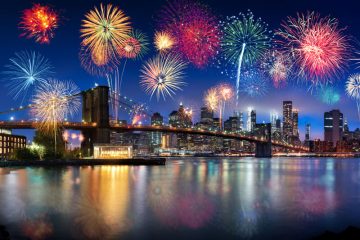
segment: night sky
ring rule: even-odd
[[[93,87],[97,83],[101,85],[106,85],[106,79],[92,76],[82,69],[78,56],[80,47],[80,25],[85,13],[99,5],[101,1],[83,0],[41,1],[35,2],[24,0],[2,1],[0,12],[1,24],[0,53],[0,71],[5,71],[4,67],[15,52],[36,50],[48,58],[54,67],[55,77],[60,80],[73,80],[83,90]],[[345,33],[351,35],[354,41],[360,38],[360,25],[359,10],[360,4],[353,0],[326,0],[304,0],[300,1],[270,0],[243,0],[239,1],[229,0],[208,0],[206,2],[220,19],[228,15],[236,15],[240,12],[246,12],[248,8],[254,13],[255,17],[260,17],[269,24],[269,29],[276,29],[280,27],[280,23],[288,16],[295,16],[297,12],[305,12],[309,10],[319,12],[322,16],[329,15],[339,19],[340,27],[346,27]],[[269,121],[270,109],[282,114],[282,100],[292,100],[294,107],[299,109],[299,125],[301,137],[303,140],[305,124],[311,123],[313,132],[312,137],[323,138],[323,113],[332,109],[340,109],[348,120],[351,130],[360,126],[357,116],[356,103],[345,95],[344,84],[349,74],[357,71],[352,64],[337,84],[342,98],[336,105],[327,105],[321,102],[314,96],[307,91],[305,86],[294,84],[282,89],[271,88],[266,96],[259,98],[240,97],[240,110],[244,111],[250,106],[256,109],[258,116],[258,122]],[[141,61],[130,61],[125,72],[122,93],[139,102],[147,103],[152,111],[158,111],[163,115],[167,117],[170,112],[178,107],[180,102],[194,109],[196,114],[194,120],[198,120],[199,110],[202,105],[203,92],[218,83],[227,82],[232,84],[236,82],[223,75],[215,66],[209,66],[202,69],[197,69],[191,66],[186,70],[186,81],[188,85],[172,99],[157,101],[155,96],[151,100],[139,86],[139,70],[142,65]],[[21,31],[18,26],[23,9],[32,8],[32,3],[43,3],[51,5],[60,12],[61,18],[60,25],[49,45],[36,43],[33,39],[20,38]],[[152,40],[156,25],[159,9],[167,2],[163,0],[152,1],[144,0],[118,0],[113,2],[102,1],[104,3],[112,3],[122,9],[131,19],[132,26],[145,32]],[[0,76],[4,81],[0,82],[2,90],[2,99],[0,103],[0,110],[21,105],[20,101],[16,101],[7,95],[6,77]],[[25,113],[16,113],[11,115],[2,115],[0,118],[7,120],[13,115],[16,119],[25,119],[29,116]],[[155,50],[151,45],[151,51],[145,56],[145,60],[155,55]],[[226,117],[230,115],[232,111],[228,111]],[[73,120],[80,121],[80,116]],[[129,118],[124,114],[121,118]]]

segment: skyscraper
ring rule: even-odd
[[[251,112],[251,132],[253,133],[255,129],[256,123],[256,112],[257,111],[253,110]]]
[[[306,127],[305,140],[306,142],[310,141],[311,135],[311,125],[308,123],[307,122]]]
[[[271,128],[271,132],[274,133],[276,130],[277,132],[277,121],[279,118],[278,114],[275,112],[271,112],[270,117]]]
[[[299,137],[298,121],[298,110],[296,109],[294,109],[292,118],[293,128],[293,136],[298,137]]]
[[[247,110],[247,116],[246,127],[246,131],[251,132],[251,115],[252,109],[250,106]]]
[[[332,111],[324,113],[324,140],[330,142],[332,142],[333,146],[336,146],[337,142],[341,140],[342,139],[343,129],[343,114],[338,110],[332,110]]]
[[[293,119],[292,105],[292,101],[283,101],[283,135],[286,136],[292,136],[293,134]]]

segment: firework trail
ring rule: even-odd
[[[360,74],[352,74],[348,79],[346,83],[346,91],[347,95],[356,100],[358,113],[359,121],[360,119]]]
[[[155,92],[158,100],[159,100],[161,94],[164,100],[166,96],[172,97],[175,93],[175,91],[180,90],[182,86],[187,84],[181,80],[184,76],[183,70],[186,68],[187,64],[181,60],[179,56],[172,54],[161,54],[147,61],[143,66],[141,70],[142,75],[140,83],[146,92],[152,96]]]
[[[327,17],[321,17],[318,13],[310,12],[306,14],[298,14],[296,18],[292,17],[288,17],[287,21],[282,23],[282,28],[275,33],[282,39],[276,41],[281,48],[291,56],[298,67],[299,75],[309,81],[313,85],[324,84],[331,83],[331,79],[338,76],[346,64],[349,57],[349,51],[350,47],[348,38],[343,34],[344,29],[339,28],[338,19]]]
[[[221,25],[223,33],[223,37],[221,43],[222,50],[224,54],[224,60],[228,66],[237,66],[236,77],[236,103],[238,105],[242,64],[246,64],[250,65],[261,58],[270,46],[272,37],[271,32],[267,30],[267,26],[260,18],[256,19],[250,10],[247,14],[240,13],[238,17],[236,16],[227,17],[226,21],[222,21]]]
[[[19,25],[24,32],[20,35],[29,38],[34,38],[36,42],[41,43],[50,43],[50,39],[54,38],[54,32],[58,25],[58,14],[52,9],[48,6],[38,4],[34,4],[32,8],[24,10],[22,15],[20,24]]]
[[[172,35],[176,40],[176,44],[174,47],[175,51],[181,55],[185,59],[192,63],[196,68],[204,68],[217,54],[220,47],[220,35],[221,31],[218,27],[218,20],[211,12],[208,7],[200,3],[184,0],[177,0],[170,3],[170,1],[160,12],[159,23],[161,30]]]
[[[10,95],[13,95],[14,99],[16,99],[20,96],[23,96],[23,101],[28,92],[32,92],[32,88],[38,84],[45,83],[47,78],[52,74],[52,67],[49,61],[44,57],[40,54],[35,52],[30,52],[24,51],[24,52],[15,53],[15,57],[9,59],[10,63],[5,66],[7,70],[2,73],[7,77],[6,79],[7,83],[6,83],[10,90]]]
[[[106,78],[108,83],[110,94],[110,101],[112,112],[113,117],[116,122],[118,122],[119,114],[120,98],[120,94],[121,86],[120,88],[121,80],[120,74],[118,68],[116,68],[114,72],[111,74],[106,75]]]

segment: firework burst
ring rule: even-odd
[[[184,0],[179,0],[166,5],[161,12],[161,27],[176,37],[176,50],[185,59],[191,62],[195,67],[202,68],[210,62],[217,54],[220,46],[220,34],[221,32],[218,27],[218,22],[216,18],[206,6],[196,2],[192,2]]]
[[[32,8],[24,10],[21,18],[20,27],[24,32],[20,35],[29,38],[34,38],[36,42],[41,43],[50,43],[50,39],[54,38],[54,32],[58,25],[58,14],[52,9],[48,6],[44,6],[39,4],[34,4]]]
[[[85,49],[84,52],[90,54],[93,63],[98,66],[103,66],[116,59],[119,57],[117,52],[124,44],[129,37],[130,31],[131,29],[129,19],[123,12],[123,11],[109,4],[105,6],[101,4],[100,9],[96,8],[85,15],[81,29],[82,45]],[[81,61],[85,63],[89,61]]]
[[[174,47],[176,43],[176,39],[171,35],[171,33],[164,31],[159,31],[155,33],[154,40],[154,44],[156,48],[159,52],[166,52],[170,50]]]
[[[48,78],[52,73],[52,67],[48,60],[40,54],[35,52],[30,52],[24,51],[24,52],[15,53],[15,57],[10,58],[10,64],[6,65],[7,70],[2,73],[7,76],[6,80],[8,86],[10,90],[10,94],[16,99],[20,96],[25,97],[29,91],[32,92],[32,87],[37,85],[37,84],[46,82],[46,78]]]
[[[32,106],[31,111],[34,116],[39,122],[39,129],[50,134],[56,133],[59,123],[63,122],[65,118],[69,115],[73,115],[79,110],[80,104],[80,99],[75,95],[80,92],[77,86],[73,83],[69,81],[64,82],[56,80],[49,80],[46,82],[38,85],[35,91],[35,94],[32,101]]]
[[[249,72],[245,72],[243,78],[243,80],[240,85],[241,91],[250,97],[259,97],[263,96],[267,94],[269,89],[269,83],[268,79],[265,78],[261,72],[257,71],[253,71]]]
[[[314,85],[328,83],[334,76],[338,76],[342,69],[346,64],[346,62],[349,57],[349,51],[350,47],[348,39],[343,33],[344,29],[339,28],[338,20],[330,17],[322,17],[318,14],[313,12],[306,14],[298,14],[297,18],[288,17],[287,21],[282,23],[282,29],[278,30],[276,34],[282,38],[276,42],[291,55],[298,66],[300,76],[304,77]]]
[[[288,78],[290,77],[293,63],[291,62],[291,58],[286,54],[282,52],[276,50],[272,50],[267,53],[266,52],[265,56],[262,61],[264,73],[265,71],[270,77],[272,79],[273,85],[276,88],[282,88],[286,86]]]
[[[352,74],[348,79],[346,83],[346,89],[347,95],[356,100],[358,112],[359,120],[360,118],[360,74]]]
[[[167,54],[165,55],[161,54],[151,59],[142,67],[141,72],[141,80],[140,84],[148,94],[152,97],[155,92],[158,100],[159,100],[161,94],[165,101],[166,96],[172,97],[175,93],[175,91],[180,90],[182,86],[187,84],[181,80],[184,76],[183,71],[187,65],[184,61],[181,60],[179,56],[172,54]]]
[[[145,34],[138,30],[133,30],[130,34],[129,36],[118,50],[119,55],[126,58],[131,59],[133,59],[142,58],[146,53],[149,49],[148,46],[149,44],[147,36]]]
[[[138,123],[140,121],[145,117],[146,117],[145,111],[146,107],[144,104],[135,104],[131,110],[130,112],[130,116],[132,121],[132,125],[134,125]]]
[[[225,63],[225,68],[229,66],[237,69],[236,74],[236,98],[238,104],[241,72],[242,65],[250,65],[261,58],[270,46],[272,37],[271,36],[271,32],[267,30],[267,25],[260,18],[256,19],[250,10],[247,14],[240,13],[238,17],[236,16],[227,17],[226,21],[221,22],[221,26],[224,33],[221,43],[222,50],[224,54],[223,60]]]
[[[207,108],[212,111],[217,111],[219,106],[220,98],[219,93],[217,88],[213,87],[206,91],[204,98],[204,101]]]
[[[326,86],[322,86],[319,90],[318,94],[318,98],[324,103],[329,105],[333,105],[339,102],[341,98],[341,96],[335,87],[327,85]]]

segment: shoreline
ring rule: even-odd
[[[46,167],[69,166],[84,166],[107,165],[122,165],[137,166],[141,165],[150,166],[152,165],[157,166],[165,165],[166,161],[166,158],[142,158],[120,159],[83,159],[61,160],[44,160],[42,161],[38,160],[34,161],[19,161],[15,160],[5,161],[0,161],[0,168],[5,167],[22,167],[33,166]]]

